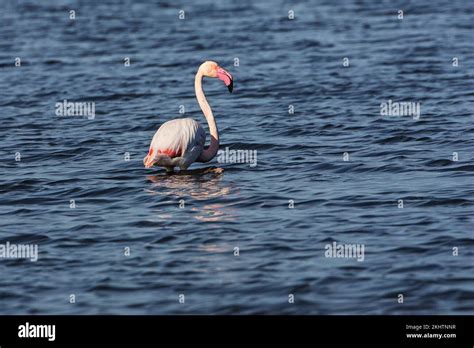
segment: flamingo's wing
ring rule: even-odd
[[[204,130],[198,122],[189,118],[184,119],[177,119],[169,121],[163,124],[154,135],[150,148],[149,156],[153,155],[155,164],[166,167],[175,166],[179,166],[185,169],[198,158],[202,151],[204,146],[206,136]]]
[[[204,130],[198,122],[196,122],[196,127],[194,132],[191,137],[188,138],[186,149],[182,155],[182,160],[179,166],[183,169],[187,169],[190,165],[196,161],[203,151],[206,138],[206,134]]]

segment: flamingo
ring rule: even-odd
[[[193,162],[209,162],[216,154],[219,148],[219,135],[216,123],[210,106],[207,101],[202,88],[202,77],[218,78],[223,81],[228,88],[229,92],[233,92],[233,79],[230,73],[221,67],[214,61],[205,61],[199,68],[195,76],[195,94],[200,107],[208,124],[211,138],[209,146],[204,146],[206,139],[206,134],[200,123],[191,118],[185,118],[170,120],[161,125],[154,135],[151,142],[148,153],[145,157],[143,161],[145,167],[150,168],[155,165],[163,167],[169,172],[173,171],[176,166],[185,171]]]

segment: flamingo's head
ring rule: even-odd
[[[221,67],[214,61],[207,61],[200,65],[199,71],[200,70],[204,76],[214,78],[218,78],[223,81],[228,88],[229,92],[233,92],[233,79],[231,74]]]

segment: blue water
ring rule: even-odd
[[[52,1],[2,0],[0,40],[0,243],[38,244],[39,261],[0,259],[0,314],[472,314],[474,307],[474,226],[473,222],[474,98],[474,4],[468,1],[252,1]],[[211,58],[234,75],[234,94],[230,94],[219,80],[204,80],[204,88],[219,126],[222,148],[258,150],[258,165],[216,162],[193,165],[187,174],[168,175],[161,169],[144,170],[142,161],[154,133],[161,123],[183,116],[196,118],[208,130],[194,96],[194,75],[200,63]],[[64,100],[95,102],[96,118],[56,116],[55,104]],[[389,100],[421,103],[420,120],[407,116],[381,116],[380,104]],[[334,242],[365,245],[365,260],[325,257],[325,246]],[[404,9],[404,20],[397,19],[397,10]],[[76,10],[76,20],[69,20],[70,9]],[[124,67],[124,57],[131,57],[131,66]],[[295,12],[295,20],[288,20],[288,10]],[[21,67],[15,67],[15,57],[21,57]],[[185,20],[178,19],[180,9],[185,11]],[[349,58],[349,67],[343,67],[343,57]],[[185,304],[179,303],[179,294],[185,294]],[[69,303],[71,293],[77,297],[74,304]],[[404,303],[398,303],[399,293],[404,295]]]

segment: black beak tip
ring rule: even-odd
[[[233,81],[231,80],[230,84],[227,86],[230,93],[234,92],[233,91]]]

